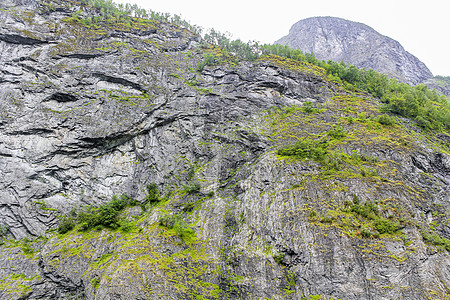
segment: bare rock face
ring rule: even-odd
[[[178,26],[160,21],[133,20],[131,24],[102,22],[102,27],[74,20],[74,12],[82,18],[96,13],[74,1],[21,1],[0,2],[0,284],[0,299],[301,299],[305,298],[342,299],[446,299],[450,282],[450,174],[449,137],[445,134],[436,138],[421,133],[405,120],[398,119],[396,125],[384,126],[375,120],[381,114],[377,100],[329,81],[324,69],[270,55],[253,62],[239,61],[215,47],[200,44],[200,37]],[[55,232],[61,217],[109,202],[113,195],[125,194],[144,204],[150,182],[162,192],[158,203],[125,208],[120,229],[98,227],[84,232],[80,223],[65,235]],[[279,148],[311,140],[322,141],[322,158],[297,159],[276,155]],[[214,64],[204,65],[205,53],[215,57]],[[317,150],[318,144],[308,144],[309,154]]]
[[[288,35],[275,42],[275,43],[289,46],[293,48],[301,49],[304,53],[314,53],[317,58],[321,60],[332,60],[338,62],[343,61],[347,64],[352,64],[359,68],[371,69],[397,79],[402,82],[414,85],[421,83],[433,76],[427,67],[421,61],[411,54],[406,51],[398,42],[377,32],[367,25],[338,18],[332,17],[314,17],[299,21],[291,27]]]

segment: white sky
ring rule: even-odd
[[[223,33],[230,32],[233,39],[240,39],[244,41],[254,40],[264,43],[271,43],[288,34],[290,27],[299,20],[316,16],[329,16],[338,17],[366,24],[382,34],[399,41],[406,50],[424,62],[434,75],[450,76],[450,0],[378,0],[374,1],[360,0],[274,0],[270,1],[258,0],[224,0],[220,1],[202,0],[114,0],[118,3],[135,3],[144,8],[148,8],[154,11],[181,15],[186,20],[192,24],[207,28],[213,28]]]

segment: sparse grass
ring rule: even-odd
[[[189,194],[197,194],[199,193],[201,189],[201,185],[198,181],[183,185],[183,191]]]
[[[192,243],[195,239],[196,238],[195,231],[184,221],[180,215],[173,215],[166,213],[159,218],[159,224],[169,229],[174,230],[177,235],[187,244]]]

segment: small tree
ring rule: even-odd
[[[155,184],[157,183],[151,183],[146,187],[147,193],[146,202],[151,203],[156,203],[160,201],[160,193],[157,185]]]

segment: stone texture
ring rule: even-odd
[[[396,41],[377,32],[367,25],[334,17],[314,17],[299,21],[292,26],[288,35],[275,42],[276,43],[300,49],[306,53],[314,53],[319,60],[330,60],[338,62],[343,61],[347,64],[352,64],[359,68],[371,69],[397,79],[402,82],[414,85],[421,83],[425,81],[433,76],[424,63],[408,52]]]
[[[443,299],[449,295],[450,272],[448,252],[424,242],[421,233],[434,228],[434,233],[449,239],[450,155],[432,136],[409,130],[407,120],[400,120],[394,128],[386,128],[370,119],[380,113],[378,101],[363,94],[353,94],[330,82],[322,70],[269,57],[253,62],[224,62],[196,71],[205,51],[215,51],[201,45],[199,37],[180,27],[162,22],[154,22],[140,29],[107,27],[97,31],[66,19],[81,7],[54,0],[52,11],[40,1],[8,1],[0,3],[0,65],[0,223],[8,227],[7,238],[0,247],[0,299],[200,299],[299,299],[315,295],[345,299]],[[55,231],[60,216],[87,205],[98,206],[123,192],[143,203],[146,196],[145,186],[155,182],[168,200],[143,212],[139,207],[129,208],[123,213],[135,225],[130,232],[104,229],[58,235]],[[308,137],[323,136],[338,123],[347,131],[347,138],[333,142],[336,150],[362,160],[353,165],[344,162],[340,173],[329,170],[326,163],[286,159],[276,156],[275,149]],[[362,202],[377,201],[383,217],[402,221],[401,234],[362,238],[359,228],[347,229],[340,220],[353,215],[340,210],[356,196]],[[159,218],[166,213],[178,216],[196,232],[192,241],[159,224]],[[198,194],[187,194],[182,186],[194,182],[202,184]],[[319,111],[309,114],[300,108],[307,101]],[[183,210],[187,203],[194,204],[191,211]],[[442,134],[438,139],[444,143],[449,136]]]

